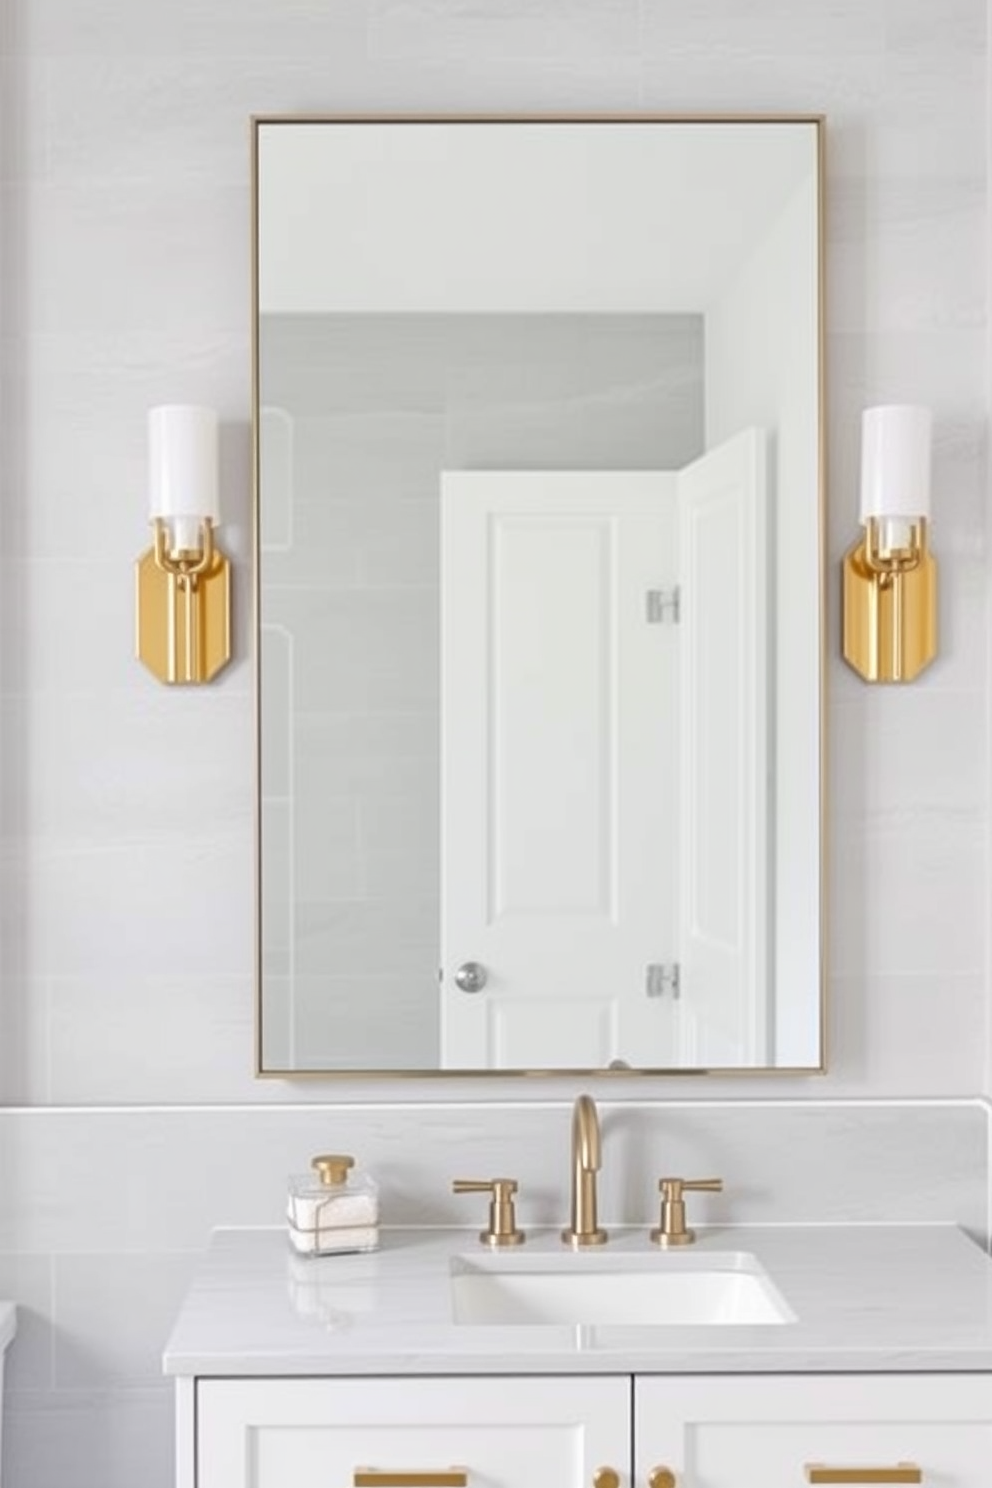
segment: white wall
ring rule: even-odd
[[[219,1168],[250,1162],[263,1114],[217,1131],[201,1109],[146,1112],[137,1142],[125,1103],[313,1103],[328,1089],[251,1080],[252,804],[247,569],[238,567],[238,663],[216,688],[167,694],[131,659],[131,560],[144,541],[144,410],[172,398],[213,403],[222,411],[227,544],[241,560],[248,549],[249,269],[248,113],[281,110],[821,110],[828,115],[829,617],[831,1074],[772,1086],[777,1097],[968,1096],[985,1082],[989,792],[986,526],[986,24],[983,0],[710,1],[678,6],[668,0],[334,0],[9,0],[0,13],[0,733],[3,772],[0,829],[0,1073],[4,1098],[35,1109],[0,1115],[0,1198],[4,1211],[3,1286],[21,1302],[25,1327],[13,1359],[7,1488],[163,1488],[168,1480],[168,1405],[154,1374],[158,1347],[190,1263],[191,1225],[168,1205],[156,1234],[101,1222],[129,1212],[132,1168],[160,1160],[161,1181],[208,1192]],[[935,541],[942,565],[942,657],[918,685],[899,691],[866,690],[837,658],[837,559],[854,535],[859,410],[883,399],[928,401],[936,410]],[[401,1152],[417,1139],[419,1112],[389,1108],[409,1087],[362,1085],[360,1099],[380,1104],[372,1122]],[[718,1087],[670,1083],[629,1095],[714,1096]],[[556,1083],[547,1094],[557,1132],[573,1090]],[[769,1093],[768,1083],[739,1079],[722,1092],[746,1100]],[[416,1095],[476,1100],[478,1090],[419,1085]],[[333,1113],[313,1111],[313,1150],[325,1143]],[[112,1309],[97,1303],[106,1278],[116,1278]],[[236,1218],[224,1197],[209,1218]],[[450,1175],[438,1153],[438,1191]]]

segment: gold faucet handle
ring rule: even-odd
[[[698,1191],[719,1192],[723,1191],[723,1181],[718,1178],[694,1179],[690,1180],[677,1177],[665,1177],[658,1180],[658,1186],[661,1197],[661,1209],[658,1229],[651,1230],[651,1241],[665,1248],[691,1244],[696,1239],[695,1231],[685,1226],[685,1203],[683,1197],[684,1191]]]
[[[479,1234],[480,1242],[491,1247],[502,1247],[522,1244],[526,1237],[524,1232],[517,1228],[513,1195],[518,1191],[518,1181],[508,1178],[495,1178],[490,1180],[455,1179],[452,1184],[452,1192],[457,1194],[490,1192],[489,1227]]]

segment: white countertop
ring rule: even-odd
[[[897,1371],[992,1371],[992,1261],[953,1225],[805,1225],[701,1227],[693,1254],[745,1252],[756,1258],[796,1317],[794,1322],[770,1325],[641,1326],[485,1325],[455,1323],[451,1315],[451,1257],[491,1257],[472,1231],[459,1229],[384,1230],[378,1253],[309,1259],[292,1254],[283,1229],[223,1229],[215,1231],[164,1351],[165,1372],[180,1376],[413,1375],[455,1374]],[[665,1265],[669,1257],[650,1245],[644,1228],[612,1230],[608,1253]],[[534,1231],[515,1257],[555,1255],[570,1261],[555,1231]]]

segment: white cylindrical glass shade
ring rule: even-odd
[[[887,405],[866,409],[863,414],[861,464],[861,520],[872,517],[895,518],[929,518],[930,510],[931,415],[929,408],[912,405]]]
[[[214,409],[191,405],[165,405],[150,409],[148,419],[149,441],[149,504],[151,517],[210,519],[217,525],[219,519],[218,466],[218,420]]]

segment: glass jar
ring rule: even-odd
[[[315,1156],[311,1162],[312,1173],[292,1177],[289,1183],[287,1215],[290,1242],[298,1253],[311,1256],[372,1251],[378,1248],[378,1190],[373,1178],[356,1168],[353,1157],[341,1153]]]

